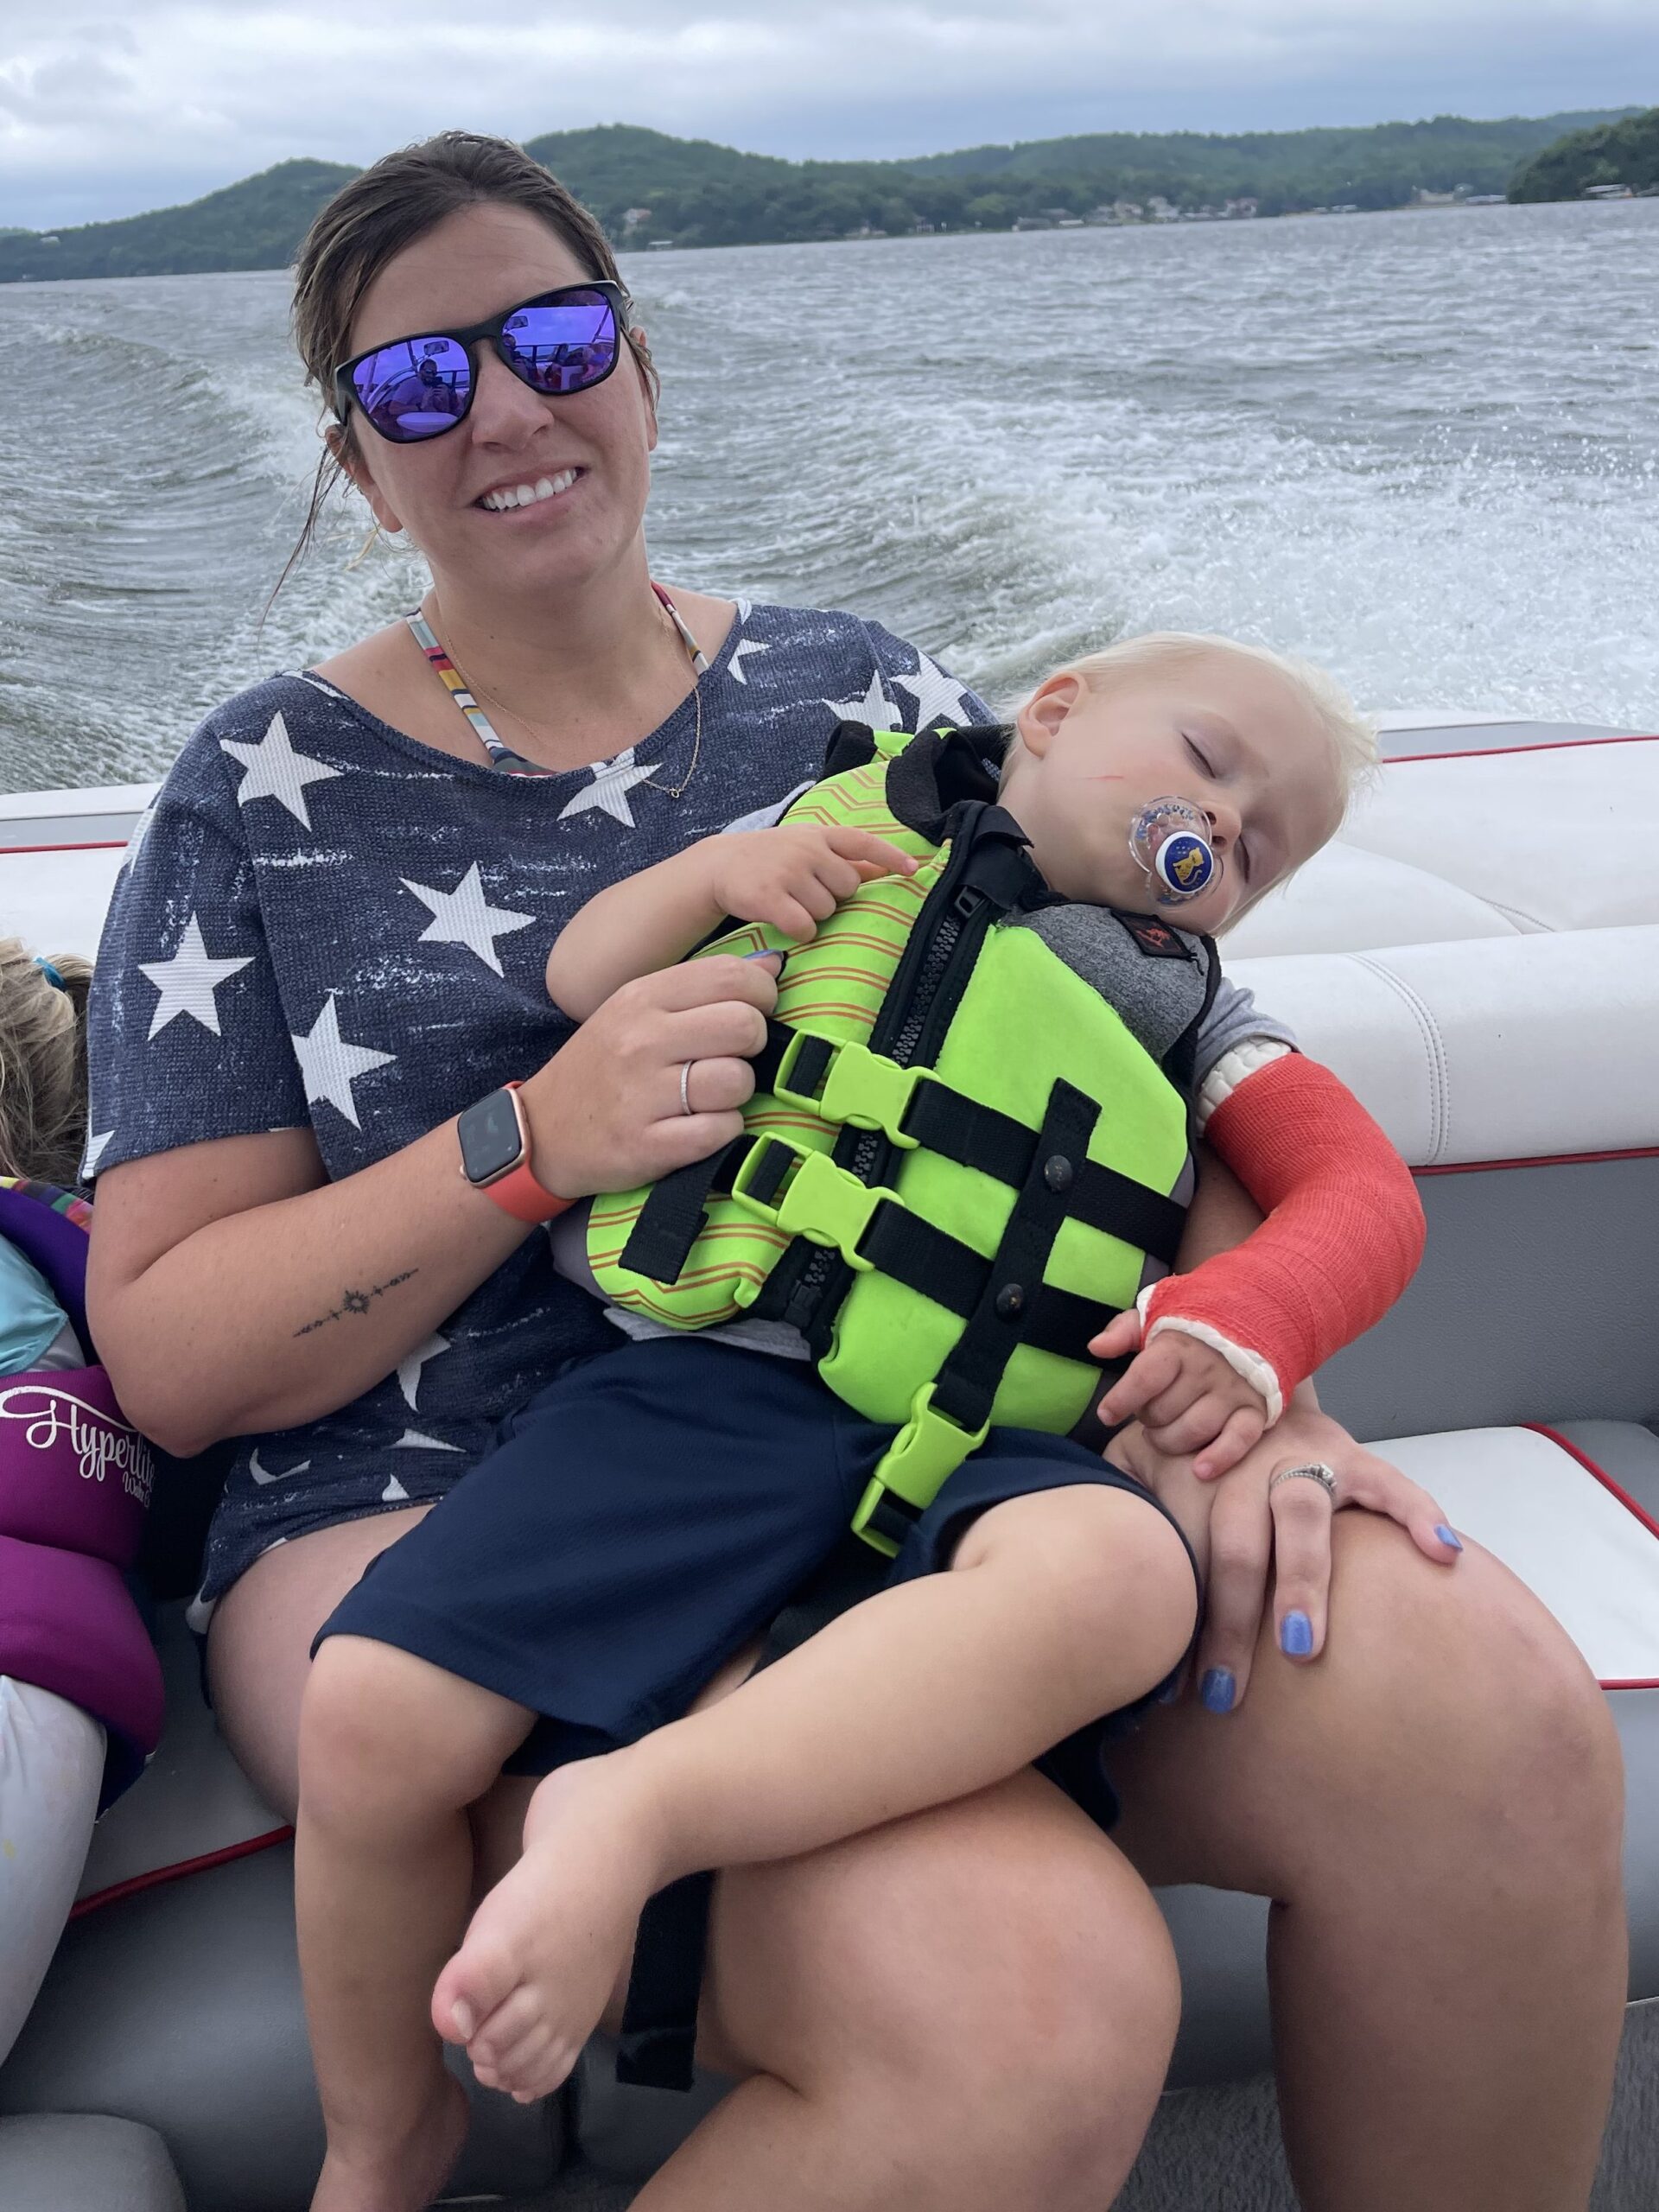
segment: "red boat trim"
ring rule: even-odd
[[[1490,758],[1546,750],[1575,750],[1588,747],[1656,741],[1655,734],[1630,734],[1599,737],[1547,741],[1504,747],[1477,747],[1421,754],[1405,753],[1388,755],[1382,763],[1386,767],[1417,762],[1462,759]],[[1411,733],[1401,732],[1395,734],[1404,737]]]
[[[1649,1534],[1659,1540],[1659,1523],[1614,1478],[1577,1445],[1547,1423],[1525,1421],[1519,1426],[1543,1437],[1572,1459],[1616,1498]],[[1605,1690],[1659,1689],[1659,1678],[1604,1679],[1599,1685]]]
[[[139,1893],[259,1853],[290,1840],[295,1831],[287,1825],[194,1858],[156,1867],[79,1899],[68,1915],[71,1921]]]
[[[25,854],[122,849],[130,842],[128,838],[76,843],[60,843],[0,846],[0,861],[10,854]]]
[[[1411,1169],[1414,1177],[1431,1177],[1572,1164],[1589,1164],[1613,1160],[1659,1157],[1659,1146],[1630,1148],[1423,1166]]]

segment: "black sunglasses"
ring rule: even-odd
[[[545,292],[468,327],[416,334],[368,350],[338,366],[334,376],[334,411],[343,423],[353,402],[377,434],[394,442],[416,442],[442,435],[465,419],[473,404],[477,383],[472,347],[488,340],[505,365],[534,391],[556,397],[590,389],[610,375],[617,364],[631,300],[621,284],[598,279]]]

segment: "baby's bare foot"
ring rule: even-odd
[[[390,2148],[375,2148],[346,2141],[330,2144],[312,2201],[311,2212],[422,2212],[435,2201],[456,2163],[466,2139],[470,2118],[467,2100],[461,2084],[445,2072],[414,2127]]]
[[[579,1762],[551,1773],[537,1789],[527,1819],[524,1857],[477,1908],[461,1948],[447,1965],[435,1988],[431,2018],[446,2041],[466,2044],[479,2081],[528,2101],[550,2094],[564,2081],[600,2019],[630,1953],[640,1910],[658,1883],[658,1860],[647,1808],[625,1780],[624,1754]]]

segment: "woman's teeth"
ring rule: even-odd
[[[490,512],[500,512],[539,502],[567,491],[576,480],[579,471],[572,467],[552,478],[543,477],[534,484],[522,483],[515,487],[501,487],[486,493],[480,504]]]

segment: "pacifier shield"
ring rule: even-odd
[[[1199,897],[1217,878],[1222,864],[1208,838],[1209,819],[1196,805],[1171,795],[1152,801],[1139,810],[1131,825],[1129,842],[1132,855],[1158,887],[1158,905],[1181,904]]]

